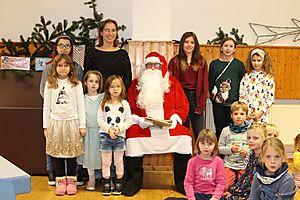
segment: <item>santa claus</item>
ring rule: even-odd
[[[187,163],[192,154],[192,137],[190,131],[185,127],[181,125],[186,119],[188,112],[189,105],[183,90],[180,84],[167,70],[167,62],[163,56],[156,52],[151,52],[146,56],[144,65],[139,78],[133,81],[128,91],[128,101],[130,105],[133,116],[133,125],[126,131],[126,151],[125,164],[126,176],[123,191],[123,195],[131,196],[137,193],[141,189],[143,180],[143,154],[150,154],[174,153],[174,176],[176,188],[182,193],[184,193],[183,183],[185,175]]]

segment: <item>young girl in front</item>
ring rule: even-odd
[[[239,100],[244,102],[248,105],[249,111],[249,117],[252,123],[254,120],[255,122],[268,123],[269,121],[270,109],[275,99],[275,84],[273,74],[273,70],[271,60],[267,53],[263,49],[257,48],[250,51],[247,61],[247,66],[251,71],[245,75],[241,81],[240,86],[240,95]]]
[[[125,148],[125,132],[131,125],[131,112],[129,104],[125,99],[126,97],[126,89],[123,82],[121,77],[117,75],[111,75],[106,81],[104,87],[104,97],[100,104],[97,120],[100,128],[100,149],[102,156],[103,191],[102,194],[106,196],[110,195],[111,191],[110,168],[112,161],[112,155],[113,153],[113,158],[116,169],[116,173],[117,179],[116,178],[115,188],[112,194],[116,195],[120,195],[122,191],[122,186],[124,170],[123,159]]]
[[[245,73],[245,68],[243,62],[233,57],[236,50],[236,43],[233,38],[227,37],[221,43],[220,51],[221,53],[221,57],[215,60],[210,63],[209,74],[209,87],[210,99],[212,100],[214,123],[215,125],[217,138],[219,138],[223,128],[229,125],[232,121],[230,114],[230,108],[231,104],[239,99],[239,90],[240,82]]]
[[[261,164],[257,166],[256,173],[252,184],[251,189],[249,200],[259,200],[257,199],[266,200],[264,199],[272,200],[279,199],[290,200],[294,199],[294,196],[298,189],[292,176],[292,175],[288,173],[288,165],[286,161],[286,155],[284,146],[282,142],[277,138],[272,137],[265,140],[262,146],[261,151]]]
[[[224,164],[222,159],[217,156],[218,152],[218,144],[216,136],[214,132],[208,129],[203,129],[199,134],[195,144],[195,152],[197,155],[190,159],[188,163],[186,174],[184,182],[184,187],[186,194],[188,200],[216,200],[221,199],[225,186],[225,177]]]
[[[199,132],[203,129],[204,125],[204,117],[203,113],[206,107],[206,103],[208,91],[208,67],[206,61],[200,53],[198,40],[196,35],[192,32],[185,32],[182,36],[180,41],[179,48],[179,53],[174,57],[170,60],[168,68],[171,73],[180,83],[182,87],[189,102],[189,111],[188,116],[186,121],[183,125],[189,128],[191,123],[195,139],[197,138]]]
[[[298,134],[294,140],[294,149],[295,151],[293,155],[293,165],[294,167],[293,172],[293,176],[296,183],[299,189],[300,187],[300,134]]]
[[[260,160],[260,153],[262,145],[266,137],[266,126],[258,123],[254,123],[248,128],[247,133],[247,142],[250,149],[250,150],[245,161],[247,165],[245,169],[245,173],[241,175],[241,176],[236,183],[230,186],[224,194],[227,198],[227,199],[238,200],[236,199],[243,200],[249,198],[251,186],[255,172],[256,172],[256,167]]]
[[[83,165],[84,168],[87,168],[89,179],[86,189],[91,191],[95,189],[95,170],[103,168],[102,167],[101,153],[99,151],[100,146],[100,142],[99,127],[97,123],[97,116],[100,102],[103,98],[103,93],[100,94],[100,91],[102,91],[103,83],[103,79],[101,73],[97,71],[93,70],[87,72],[83,78],[84,84],[85,93],[86,93],[84,97],[85,103],[86,119],[86,123],[87,131],[86,135],[83,139],[85,151],[82,157],[82,161],[78,163]]]
[[[43,122],[44,134],[46,138],[46,153],[53,157],[56,176],[56,195],[72,194],[76,194],[77,190],[75,185],[76,179],[76,158],[84,152],[82,138],[85,134],[85,120],[84,97],[81,82],[77,79],[73,62],[70,56],[65,54],[60,54],[55,57],[52,68],[47,80],[44,93]]]

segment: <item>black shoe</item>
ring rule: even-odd
[[[48,185],[51,186],[55,186],[56,184],[55,176],[54,171],[48,171]]]
[[[121,195],[123,187],[123,179],[122,178],[120,179],[116,179],[115,189],[113,190],[112,194],[115,195]]]
[[[105,196],[109,196],[111,194],[111,190],[110,179],[104,179],[104,177],[102,181],[103,183],[103,188],[102,195]]]
[[[85,185],[84,184],[83,177],[83,173],[82,168],[79,168],[77,171],[76,177],[77,177],[76,185],[79,186]]]

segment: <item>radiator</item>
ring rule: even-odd
[[[287,105],[281,104],[274,104],[271,109],[270,120],[270,122],[275,124],[278,126],[280,133],[279,132],[279,137],[284,144],[289,146],[294,144],[293,140],[296,136],[296,135],[300,133],[300,104]],[[207,100],[206,109],[206,128],[210,129],[215,130],[214,123],[213,119],[212,104],[210,100]]]
[[[286,145],[293,145],[295,141],[293,141],[296,136],[296,135],[300,133],[300,118],[299,120],[300,112],[300,106],[299,104],[293,105],[281,105],[283,104],[276,105],[276,104],[272,106],[271,111],[270,118],[270,122],[275,124],[278,126],[279,130],[279,139]]]

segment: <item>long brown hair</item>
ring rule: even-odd
[[[119,97],[119,102],[122,102],[126,97],[126,89],[124,83],[122,79],[119,75],[110,75],[105,82],[104,87],[104,97],[101,103],[101,109],[104,110],[105,105],[107,101],[111,100],[111,95],[109,91],[111,85],[114,80],[118,79],[120,81],[121,85],[121,93]]]
[[[273,71],[272,62],[270,57],[267,52],[263,49],[259,48],[261,50],[265,53],[264,58],[262,58],[263,60],[263,68],[267,75],[268,74],[272,76],[273,76]],[[247,69],[251,70],[250,71],[254,69],[252,63],[252,57],[255,55],[260,56],[258,57],[262,57],[257,53],[254,53],[251,57],[251,52],[255,49],[252,49],[249,53],[247,58],[246,65]]]
[[[65,60],[65,61],[70,67],[70,71],[68,75],[69,82],[74,86],[78,85],[80,81],[78,79],[75,72],[75,68],[71,57],[69,55],[63,54],[58,54],[54,59],[53,63],[52,64],[49,76],[48,76],[47,80],[49,84],[49,88],[54,88],[55,90],[58,86],[57,80],[58,76],[56,68],[57,68],[58,62]]]
[[[116,47],[118,46],[118,25],[116,21],[112,19],[107,19],[103,21],[102,21],[99,26],[99,30],[98,35],[99,42],[97,46],[100,47],[103,45],[103,36],[100,34],[103,32],[104,28],[107,23],[113,23],[115,25],[116,29],[116,37],[114,41],[113,46]]]
[[[187,56],[184,50],[184,44],[187,38],[192,37],[194,41],[195,45],[194,49],[192,54],[191,63],[193,66],[193,70],[196,71],[197,71],[199,67],[202,67],[201,63],[202,63],[204,59],[202,55],[200,53],[200,49],[198,40],[196,35],[192,32],[185,32],[182,36],[180,40],[179,48],[179,52],[177,56],[175,58],[179,65],[182,71],[184,71],[188,68],[187,57]]]

